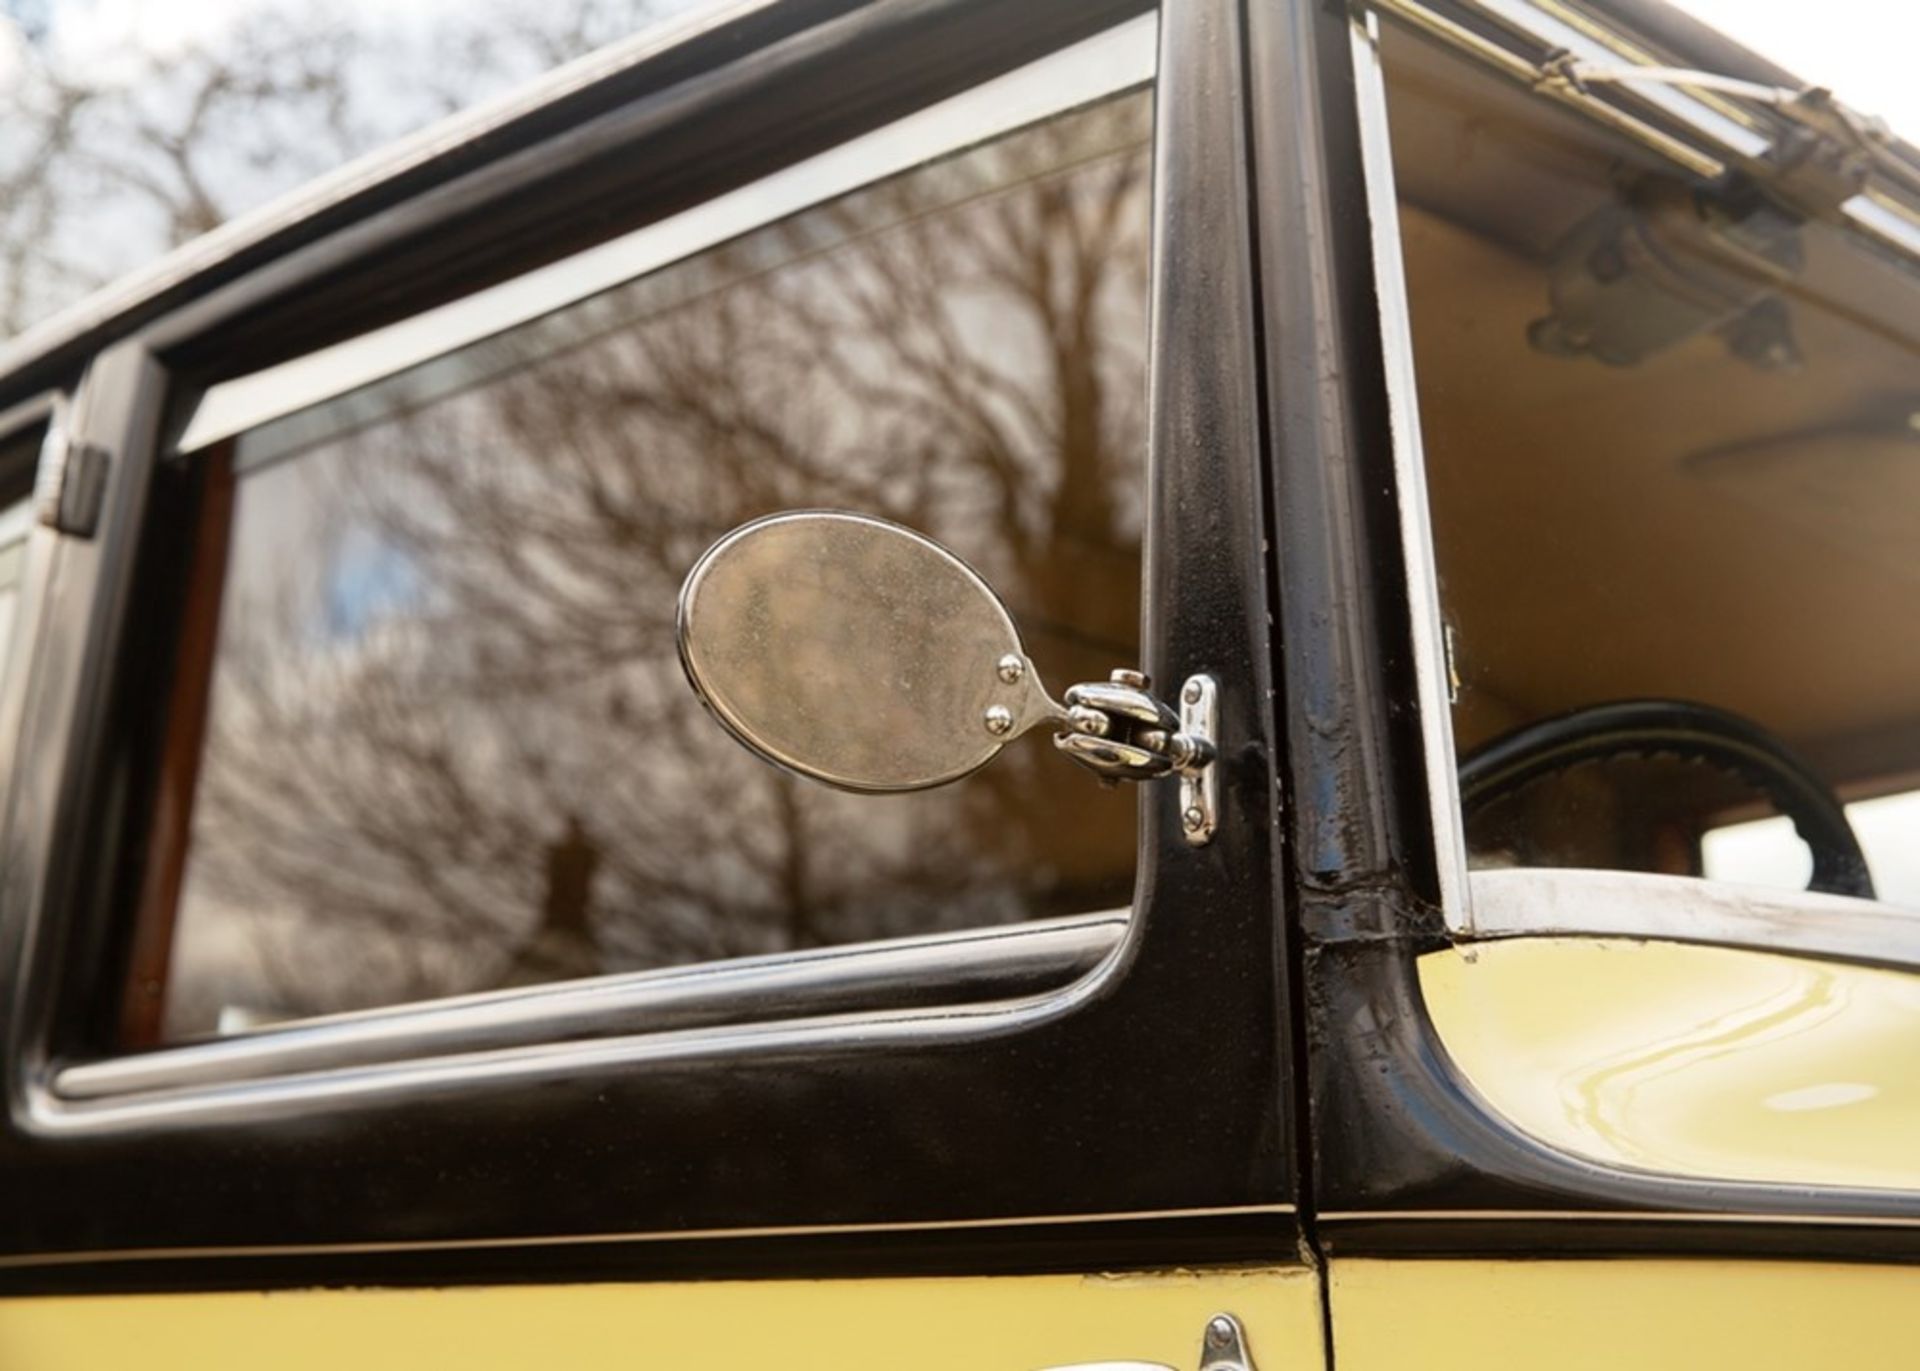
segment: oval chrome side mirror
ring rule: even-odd
[[[1154,698],[1139,673],[1118,670],[1109,682],[1075,685],[1058,704],[1044,690],[1005,607],[982,578],[954,554],[917,532],[873,516],[841,511],[797,511],[756,520],[728,533],[702,555],[682,586],[677,627],[681,658],[692,687],[723,726],[752,751],[782,767],[842,789],[872,793],[918,790],[953,782],[991,761],[1005,745],[1039,725],[1050,726],[1059,749],[1108,779],[1146,779],[1175,772],[1183,778],[1182,823],[1193,842],[1206,842],[1214,826],[1214,685],[1209,677],[1193,676],[1183,686],[1178,713]]]
[[[1065,716],[1037,682],[1009,614],[988,585],[966,564],[927,537],[881,519],[842,512],[811,511],[777,514],[734,529],[703,554],[683,585],[678,626],[681,657],[692,686],[722,724],[748,747],[780,765],[837,787],[864,792],[914,791],[957,780],[990,761],[1004,745],[1043,721],[1064,724]]]

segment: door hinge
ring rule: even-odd
[[[97,530],[104,503],[110,455],[106,448],[74,439],[57,428],[50,432],[36,475],[33,499],[37,520],[42,525],[77,538],[91,538]]]

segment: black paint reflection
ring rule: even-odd
[[[973,562],[1005,596],[1046,679],[1061,686],[1134,661],[1138,615],[1146,280],[1146,96],[1085,110],[858,193],[243,441],[208,725],[167,989],[165,1036],[493,987],[1111,907],[1128,900],[1135,852],[1131,794],[1102,790],[1032,737],[966,783],[920,796],[867,798],[834,793],[767,768],[726,737],[684,685],[672,640],[675,597],[685,570],[716,535],[748,518],[788,507],[833,506],[871,511],[927,531]]]

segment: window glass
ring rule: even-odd
[[[1787,817],[1775,816],[1731,824],[1706,832],[1703,845],[1704,875],[1718,879],[1789,888],[1805,888],[1813,870],[1811,854]],[[1920,907],[1920,848],[1912,839],[1920,829],[1920,790],[1909,790],[1846,804],[1845,810],[1850,827],[1858,837],[1874,880],[1876,896],[1884,901]]]
[[[1920,818],[1907,799],[1920,775],[1920,280],[1915,263],[1858,241],[1823,219],[1794,216],[1734,177],[1706,183],[1458,56],[1395,34],[1389,46],[1391,117],[1438,570],[1457,696],[1454,709],[1470,860],[1477,865],[1568,866],[1729,875],[1864,894],[1920,905],[1907,862]],[[1798,867],[1789,862],[1796,821],[1811,843]],[[1863,873],[1839,849],[1857,841],[1866,853]]]
[[[445,994],[1115,907],[1130,899],[1135,841],[1131,793],[1094,786],[1035,735],[959,786],[903,798],[840,795],[766,767],[727,737],[683,683],[673,630],[682,576],[713,538],[744,520],[780,509],[826,505],[874,512],[931,533],[977,565],[1009,603],[1044,678],[1061,686],[1136,660],[1144,445],[1148,93],[1142,89],[1069,113],[832,201],[508,332],[221,444],[204,455],[211,487],[193,575],[210,631],[198,666],[187,651],[174,696],[173,739],[201,730],[177,899],[148,900],[139,917],[164,960],[135,967],[124,1037],[132,1044]]]

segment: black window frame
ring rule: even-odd
[[[389,321],[632,225],[617,217],[643,183],[665,214],[1147,8],[1137,0],[1083,0],[1039,7],[1000,0],[878,0],[754,8],[501,129],[236,253],[236,263],[61,342],[14,380],[97,347],[75,401],[70,438],[111,455],[98,534],[57,540],[3,835],[0,947],[14,972],[6,991],[7,1118],[0,1154],[12,1198],[0,1220],[0,1289],[20,1291],[800,1272],[1093,1268],[1203,1260],[1299,1261],[1290,974],[1283,931],[1268,511],[1257,349],[1242,8],[1237,0],[1165,0],[1156,98],[1144,667],[1162,682],[1205,670],[1221,681],[1222,823],[1208,846],[1185,841],[1171,784],[1145,790],[1135,913],[1117,950],[1071,986],[994,1003],[555,1045],[525,1071],[454,1058],[78,1102],[56,1095],[57,1070],[96,1030],[130,801],[123,726],[153,687],[129,667],[142,565],[165,518],[156,480],[181,398],[209,382]]]

